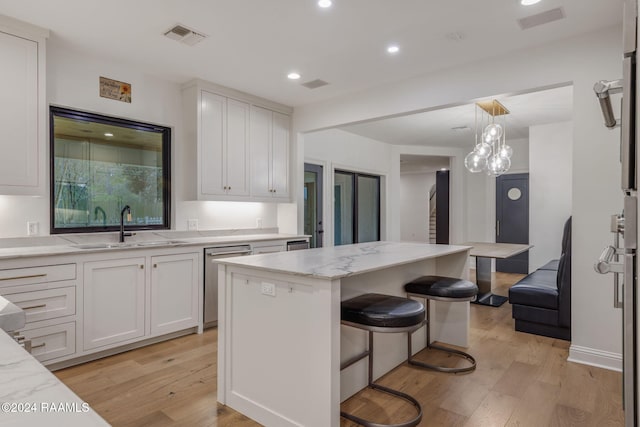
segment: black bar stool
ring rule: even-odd
[[[425,299],[426,313],[426,336],[427,348],[442,351],[468,360],[472,365],[460,368],[450,368],[429,364],[419,361],[413,359],[412,346],[412,332],[408,332],[408,363],[412,365],[447,373],[457,373],[473,371],[476,367],[476,361],[472,356],[465,352],[437,345],[431,343],[430,330],[431,319],[430,314],[430,305],[429,300],[434,300],[452,302],[457,302],[470,301],[474,300],[478,292],[477,285],[466,280],[439,276],[423,276],[405,285],[405,290],[407,293],[408,297],[416,297]]]
[[[368,331],[368,349],[361,354],[347,361],[341,365],[341,370],[345,369],[363,358],[368,357],[368,387],[377,390],[396,396],[414,405],[418,415],[414,418],[408,421],[396,424],[381,424],[366,420],[351,414],[341,411],[341,416],[366,427],[414,427],[422,420],[422,407],[416,399],[409,395],[374,383],[372,378],[373,374],[373,332],[385,333],[406,332],[410,333],[423,325],[425,317],[425,308],[420,302],[405,298],[380,294],[369,293],[341,302],[341,323],[350,326]]]

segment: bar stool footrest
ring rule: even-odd
[[[449,348],[434,344],[429,344],[426,348],[445,352],[467,360],[472,364],[470,366],[459,368],[449,368],[430,364],[415,360],[412,355],[409,355],[408,363],[412,365],[447,373],[457,373],[470,372],[476,369],[476,360],[468,353],[458,350]]]
[[[416,417],[406,422],[394,424],[382,424],[370,421],[342,411],[340,413],[341,417],[348,419],[365,427],[413,427],[419,424],[423,416],[423,412],[420,403],[413,397],[407,394],[372,382],[368,387],[400,398],[414,405],[418,413]]]

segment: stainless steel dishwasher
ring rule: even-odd
[[[214,260],[222,258],[250,255],[251,251],[250,245],[234,245],[232,246],[222,246],[205,248],[204,294],[204,317],[203,324],[204,328],[209,328],[217,325],[218,321],[218,276],[217,265]]]

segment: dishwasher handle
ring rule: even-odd
[[[247,255],[251,254],[251,250],[244,250],[242,251],[236,251],[226,252],[214,253],[216,252],[207,253],[206,255],[210,257],[221,257],[235,255]]]

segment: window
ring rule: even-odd
[[[338,245],[376,241],[380,240],[380,177],[372,175],[336,170],[334,176],[334,245]]]
[[[121,211],[125,205],[131,206],[132,222],[124,222],[128,229],[168,229],[170,225],[170,128],[56,107],[50,107],[51,145],[51,233],[103,231],[114,231],[119,229]]]

